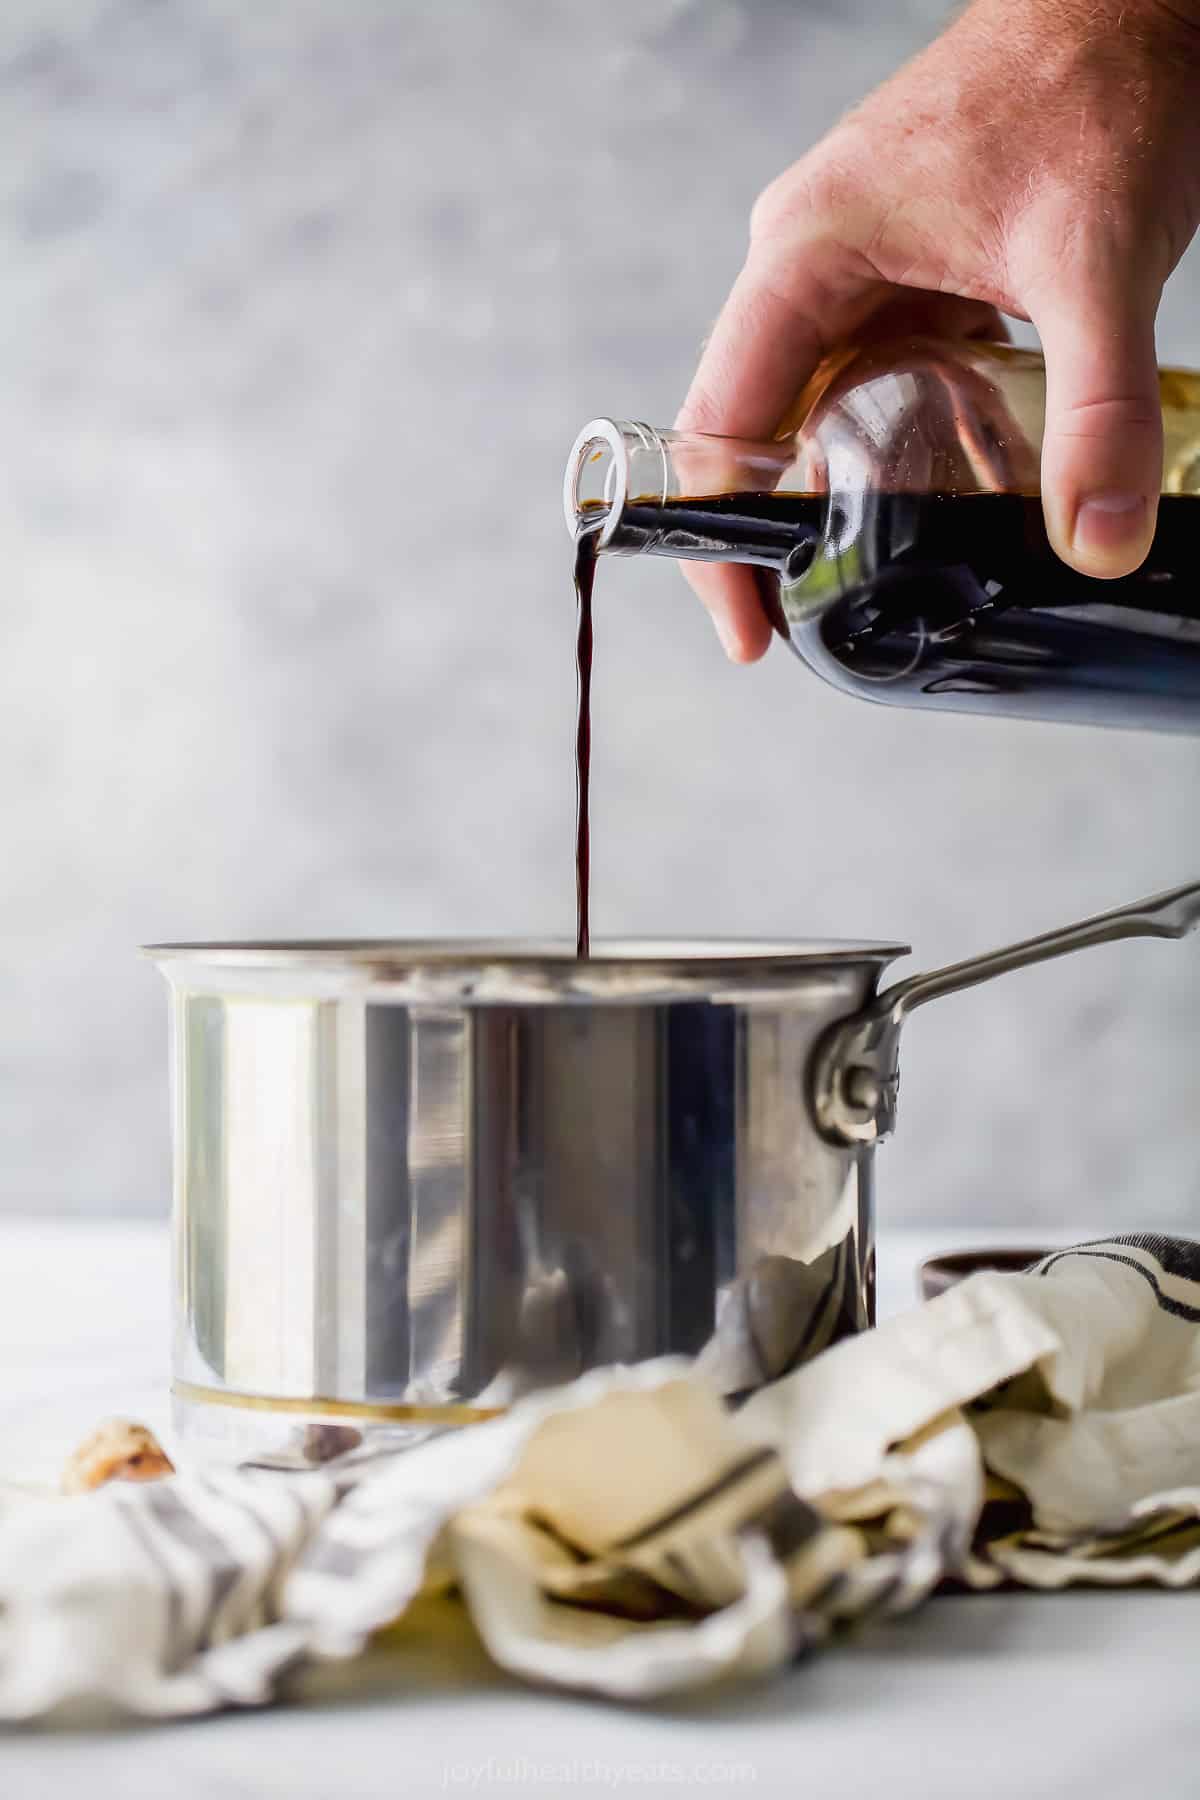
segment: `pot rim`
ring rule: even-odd
[[[867,969],[873,981],[884,966],[909,951],[905,944],[847,940],[617,939],[596,941],[590,958],[580,959],[567,939],[442,939],[316,940],[159,944],[143,948],[174,988],[192,992],[316,998],[374,994],[426,1004],[508,1004],[604,1001],[625,1002],[681,999],[762,999],[803,989],[817,974],[845,968]]]
[[[549,972],[560,972],[564,967],[649,968],[683,972],[734,965],[803,966],[873,962],[881,965],[912,952],[910,946],[898,942],[842,939],[679,939],[623,938],[594,940],[589,958],[579,959],[573,943],[565,939],[392,938],[388,939],[235,940],[158,943],[143,946],[141,953],[156,962],[190,962],[241,968],[293,968],[336,965],[390,973],[432,966],[445,969],[505,965],[527,970],[544,965]]]

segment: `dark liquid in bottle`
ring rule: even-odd
[[[590,700],[592,658],[592,595],[596,561],[596,533],[586,530],[577,538],[574,577],[578,608],[577,650],[578,696],[576,751],[577,802],[576,831],[577,955],[586,959],[590,950],[589,905],[590,887],[590,853],[589,798],[591,735]]]
[[[1200,496],[1163,496],[1149,557],[1134,574],[1111,582],[1082,576],[1056,558],[1045,532],[1040,497],[1014,494],[947,495],[868,492],[854,499],[854,515],[821,495],[754,492],[629,505],[623,514],[619,538],[663,554],[758,563],[792,579],[805,574],[803,598],[820,595],[825,608],[789,628],[794,649],[830,681],[862,697],[891,703],[1157,729],[1200,731]]]

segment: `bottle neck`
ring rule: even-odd
[[[746,563],[770,568],[789,580],[806,565],[823,530],[827,497],[782,490],[781,478],[796,467],[796,441],[756,442],[656,430],[640,423],[599,419],[584,427],[570,453],[564,483],[564,512],[572,536],[594,530],[599,553],[654,554],[678,559]]]

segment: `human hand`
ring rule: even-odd
[[[1162,475],[1162,436],[1153,327],[1163,286],[1200,222],[1200,0],[976,0],[946,32],[853,111],[809,153],[769,185],[752,210],[749,254],[708,342],[678,421],[679,428],[755,439],[769,435],[827,350],[850,337],[916,330],[947,336],[1003,336],[999,312],[1033,321],[1041,337],[1048,372],[1041,482],[1048,534],[1059,556],[1086,574],[1112,578],[1135,570],[1150,548]],[[686,571],[734,661],[761,657],[772,635],[751,569],[693,562]]]

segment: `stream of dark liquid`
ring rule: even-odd
[[[591,742],[591,717],[590,698],[593,642],[592,597],[596,560],[596,532],[584,531],[577,539],[574,578],[578,607],[577,651],[578,699],[576,746],[577,801],[576,834],[577,956],[587,958],[590,952],[589,899],[590,895],[590,849],[589,804]]]

